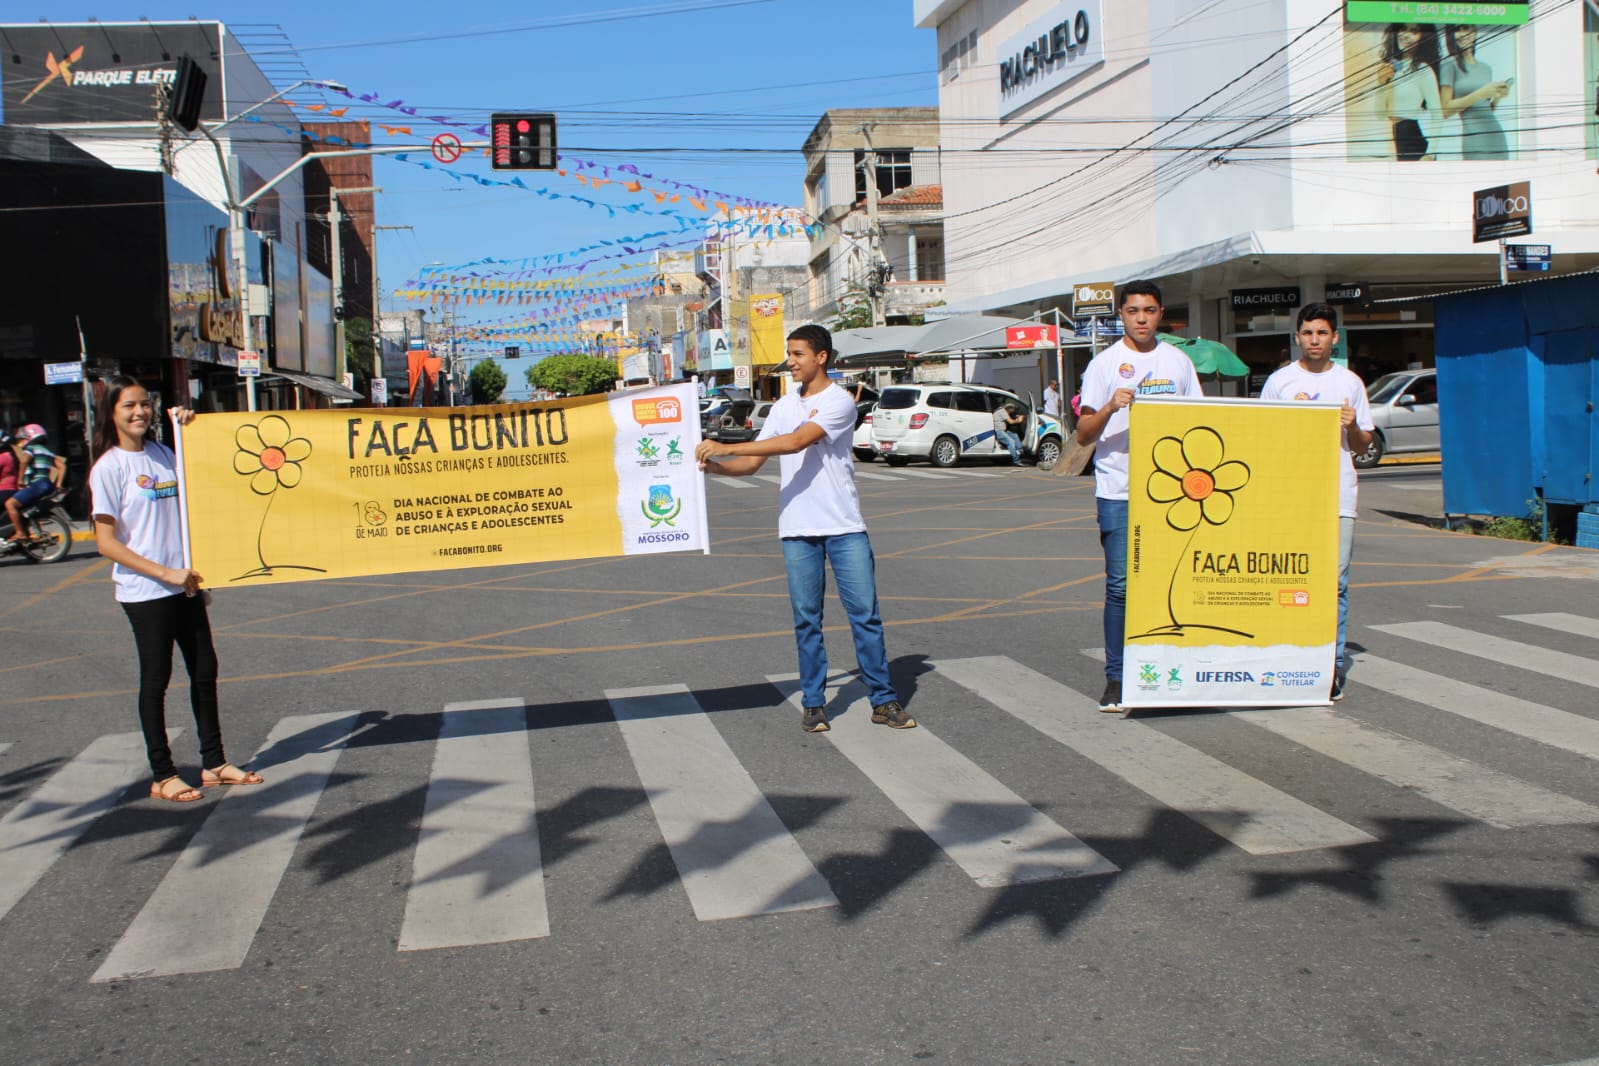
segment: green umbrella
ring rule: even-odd
[[[1158,339],[1172,345],[1185,353],[1190,358],[1199,374],[1218,374],[1229,377],[1246,377],[1249,372],[1248,367],[1229,349],[1219,342],[1196,338],[1186,338],[1168,334],[1159,334]]]

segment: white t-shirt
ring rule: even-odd
[[[1089,364],[1083,375],[1080,403],[1083,409],[1103,410],[1118,388],[1132,388],[1137,396],[1167,395],[1184,396],[1202,396],[1202,388],[1191,359],[1171,345],[1160,341],[1150,353],[1140,353],[1123,340],[1100,352]],[[1128,496],[1128,438],[1129,408],[1124,407],[1111,415],[1095,445],[1096,496],[1107,500],[1126,500]]]
[[[107,516],[115,520],[115,536],[136,553],[169,568],[183,568],[180,504],[174,454],[157,442],[146,441],[143,451],[133,452],[114,447],[103,454],[90,471],[93,516]],[[183,588],[154,580],[116,563],[113,568],[116,600],[120,602],[141,602],[182,594]]]
[[[854,480],[851,447],[857,412],[855,403],[844,389],[832,383],[812,397],[802,397],[797,388],[774,403],[758,438],[763,440],[795,431],[807,421],[814,422],[824,430],[824,438],[799,453],[779,456],[781,471],[779,537],[827,536],[866,531]]]
[[[1306,370],[1296,361],[1271,373],[1263,387],[1260,399],[1311,402],[1349,403],[1355,410],[1355,425],[1368,432],[1374,429],[1365,387],[1359,376],[1338,364],[1330,363],[1325,371],[1316,374]],[[1341,517],[1355,517],[1357,513],[1358,478],[1352,462],[1347,433],[1340,426],[1340,477],[1339,512]]]

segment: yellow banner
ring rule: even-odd
[[[204,414],[180,430],[177,450],[190,565],[217,587],[687,550],[708,549],[703,477],[692,457],[700,436],[694,387],[687,383],[536,403],[456,408],[384,408]]]
[[[1129,706],[1201,706],[1284,705],[1326,702],[1335,662],[1339,481],[1338,408],[1334,405],[1227,400],[1145,399],[1130,408],[1128,561],[1123,700]]]
[[[784,296],[778,293],[752,295],[749,302],[749,326],[751,342],[751,361],[754,366],[769,366],[784,362],[786,358],[786,345],[784,325]]]

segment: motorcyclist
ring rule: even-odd
[[[21,427],[15,434],[28,461],[18,483],[23,486],[5,501],[5,507],[13,527],[12,543],[24,541],[31,536],[24,514],[26,508],[57,490],[63,481],[67,467],[66,460],[49,449],[43,442],[48,432],[38,423],[31,423]]]

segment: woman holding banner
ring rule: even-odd
[[[181,530],[182,517],[175,457],[169,449],[147,436],[152,427],[153,409],[148,392],[132,378],[118,376],[109,381],[98,408],[90,480],[96,545],[102,557],[112,561],[115,594],[132,627],[140,664],[139,715],[153,777],[151,798],[180,803],[199,800],[203,794],[178,775],[167,739],[164,702],[172,665],[172,646],[176,642],[185,660],[202,759],[201,786],[261,784],[261,775],[233,766],[225,757],[218,715],[217,665],[200,574],[185,566]],[[193,420],[194,412],[176,407],[170,413],[178,426]]]
[[[1395,24],[1385,31],[1380,54],[1382,65],[1377,72],[1380,85],[1380,111],[1391,123],[1396,158],[1401,161],[1430,161],[1435,158],[1429,144],[1435,134],[1433,127],[1443,118],[1437,71],[1439,57],[1437,35],[1431,27],[1420,24]]]

